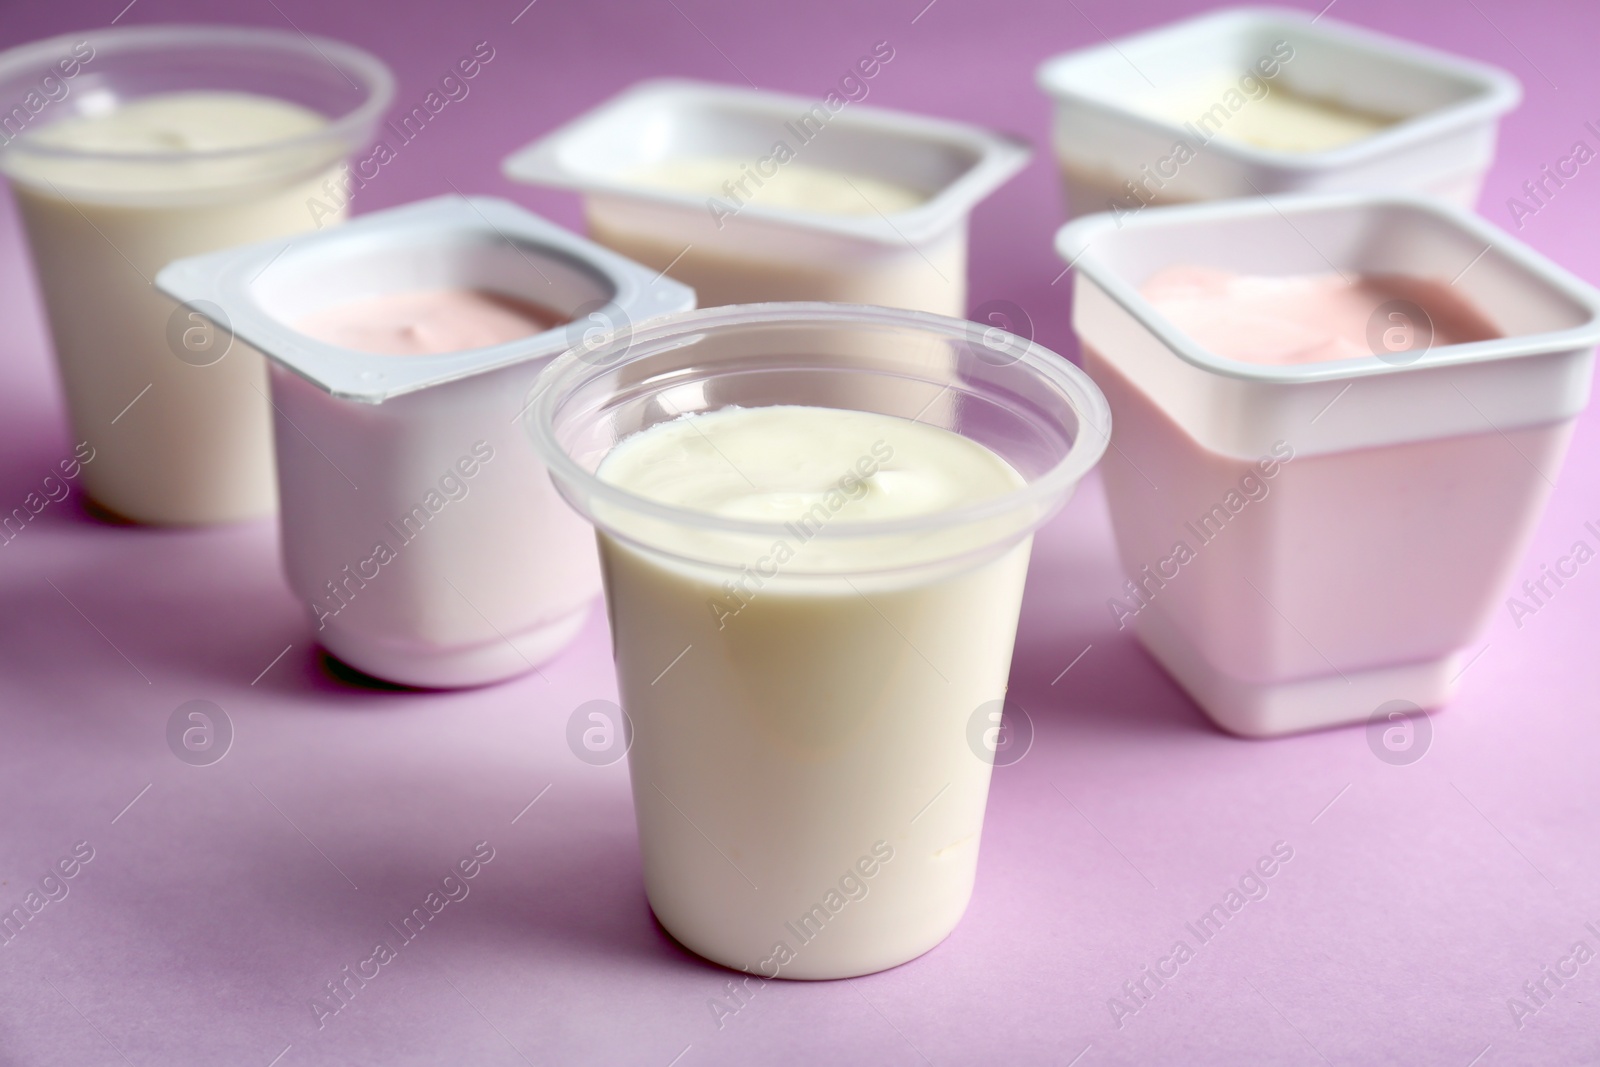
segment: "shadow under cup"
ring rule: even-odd
[[[529,416],[531,434],[562,494],[597,526],[622,704],[632,724],[630,767],[649,901],[659,921],[686,947],[721,964],[769,977],[821,979],[868,974],[912,959],[940,942],[960,920],[971,893],[994,753],[971,740],[971,724],[1004,695],[1033,531],[1061,506],[1106,446],[1110,428],[1105,400],[1081,370],[1030,342],[967,322],[916,312],[830,304],[761,304],[718,308],[665,318],[557,360],[543,379]],[[633,433],[687,414],[780,405],[847,408],[913,419],[960,434],[995,452],[1021,474],[1023,486],[955,510],[889,521],[763,523],[729,519],[654,502],[601,480],[595,472],[614,446]]]

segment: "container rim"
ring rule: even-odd
[[[174,260],[155,274],[154,286],[168,297],[215,320],[203,305],[211,305],[229,320],[218,324],[262,352],[268,359],[338,399],[371,405],[519,364],[553,358],[589,332],[580,319],[559,324],[537,334],[496,345],[441,354],[398,357],[358,351],[317,340],[270,314],[257,299],[253,287],[271,267],[322,255],[373,253],[448,240],[507,242],[526,259],[528,251],[550,263],[562,263],[610,286],[611,297],[587,313],[610,325],[643,320],[694,306],[694,291],[500,198],[453,193],[364,214],[338,226]]]
[[[1119,119],[1180,140],[1188,136],[1181,124],[1135,110],[1110,98],[1079,91],[1070,73],[1076,64],[1112,49],[1123,49],[1180,36],[1200,28],[1231,23],[1292,26],[1440,77],[1473,83],[1477,90],[1467,98],[1434,110],[1403,118],[1378,132],[1334,148],[1309,152],[1290,152],[1217,137],[1205,143],[1205,149],[1249,163],[1285,171],[1316,173],[1362,163],[1401,147],[1436,137],[1475,122],[1492,120],[1516,107],[1522,97],[1521,84],[1514,76],[1500,68],[1335,19],[1321,20],[1297,9],[1269,6],[1245,6],[1220,9],[1097,45],[1051,56],[1036,69],[1036,84],[1045,93],[1059,101],[1084,101],[1117,115]]]
[[[1121,222],[1110,213],[1088,215],[1065,224],[1056,234],[1057,255],[1159,338],[1179,358],[1203,371],[1238,380],[1282,384],[1338,381],[1384,375],[1413,373],[1433,368],[1513,358],[1600,344],[1600,292],[1499,228],[1466,209],[1416,192],[1352,193],[1284,195],[1151,208]],[[1588,321],[1570,328],[1431,348],[1409,363],[1393,364],[1373,356],[1288,366],[1249,363],[1220,356],[1197,344],[1162,315],[1140,292],[1094,250],[1095,240],[1103,235],[1127,229],[1152,229],[1198,221],[1238,219],[1276,215],[1292,226],[1292,217],[1344,210],[1389,207],[1431,216],[1483,243],[1484,253],[1494,251],[1587,312]]]
[[[833,120],[841,126],[878,134],[888,141],[896,137],[919,137],[974,152],[978,162],[921,203],[904,211],[868,216],[847,216],[780,208],[751,201],[739,209],[739,216],[796,229],[826,232],[891,245],[932,241],[959,223],[975,206],[1021,170],[1031,158],[1032,148],[1023,138],[959,122],[862,104],[852,104]],[[740,109],[788,120],[819,101],[793,94],[680,78],[654,78],[640,81],[508,155],[502,162],[502,174],[515,182],[569,189],[588,195],[605,195],[700,211],[706,210],[706,196],[655,188],[572,168],[565,158],[566,146],[575,138],[616,121],[653,100],[664,106]]]
[[[232,160],[332,142],[355,142],[379,118],[393,100],[396,83],[388,65],[366,50],[334,39],[269,28],[197,24],[158,24],[145,26],[113,27],[43,39],[0,52],[0,83],[35,71],[46,70],[77,42],[88,40],[99,56],[223,46],[315,56],[327,62],[366,97],[360,104],[314,131],[258,145],[219,150],[168,152],[124,152],[86,151],[66,146],[41,144],[23,133],[0,148],[0,155],[15,153],[55,159],[138,165],[155,165]]]
[[[607,345],[568,350],[551,363],[533,388],[524,421],[535,448],[569,503],[596,525],[607,526],[591,506],[573,499],[572,487],[579,487],[586,499],[641,516],[725,533],[780,538],[787,534],[784,523],[731,519],[656,501],[604,481],[571,458],[555,436],[554,423],[560,405],[579,388],[618,367],[687,344],[708,333],[759,325],[831,325],[914,330],[979,347],[1000,347],[1066,400],[1079,424],[1064,457],[1040,477],[1007,494],[962,507],[909,518],[824,526],[815,537],[839,541],[946,530],[1036,507],[1026,529],[1033,530],[1055,512],[1110,444],[1111,412],[1105,397],[1085,372],[1061,356],[1029,340],[963,320],[920,311],[824,302],[772,302],[717,307],[660,317]]]

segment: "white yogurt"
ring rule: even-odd
[[[161,153],[205,153],[257,147],[315,132],[328,124],[323,115],[284,100],[249,93],[217,91],[180,91],[135,99],[107,111],[87,113],[43,127],[31,134],[34,144],[137,157]],[[179,160],[168,173],[154,171],[132,159],[126,167],[104,161],[96,164],[108,191],[131,192],[141,187],[168,191],[175,183],[172,173],[187,175],[192,186],[205,185],[218,168],[215,160]],[[42,174],[37,164],[25,165],[29,174]]]
[[[1118,629],[1131,628],[1219,726],[1245,736],[1273,736],[1368,720],[1390,700],[1436,708],[1453,694],[1542,512],[1577,416],[1588,402],[1595,342],[1600,339],[1600,295],[1471,213],[1413,193],[1243,199],[1150,212],[1137,219],[1083,218],[1060,231],[1057,252],[1075,265],[1074,318],[1088,369],[1110,401],[1120,442],[1103,475],[1126,583],[1106,609]]]
[[[1266,149],[1289,152],[1322,152],[1368,137],[1393,125],[1400,118],[1373,113],[1296,92],[1280,81],[1253,80],[1261,92],[1246,97],[1239,92],[1240,75],[1236,72],[1219,72],[1212,76],[1193,79],[1178,87],[1130,101],[1137,111],[1180,124],[1191,124],[1205,136],[1213,136]]]
[[[1497,121],[1521,98],[1520,86],[1507,72],[1305,12],[1277,8],[1231,7],[1053,57],[1038,68],[1038,84],[1054,103],[1053,142],[1072,214],[1141,211],[1145,206],[1296,193],[1372,190],[1416,190],[1471,206],[1494,157]]]
[[[657,502],[723,519],[781,524],[785,534],[749,559],[743,535],[602,508],[596,512],[622,701],[634,728],[630,764],[649,899],[658,918],[685,945],[715,961],[770,977],[835,978],[878,971],[924,953],[951,932],[970,898],[991,767],[968,746],[967,725],[977,708],[1003,698],[1031,543],[1025,528],[1006,536],[1000,520],[917,534],[849,537],[849,527],[932,516],[1011,493],[1025,484],[1009,463],[982,445],[942,428],[871,412],[794,406],[725,409],[662,423],[622,440],[600,464],[598,479]]]
[[[825,301],[908,308],[955,316],[966,313],[967,216],[973,207],[1025,164],[1029,149],[1013,139],[976,128],[842,101],[824,108],[816,100],[700,82],[645,81],[513,154],[504,164],[507,175],[517,180],[580,190],[590,234],[600,243],[695,288],[700,306],[780,301]]]
[[[25,134],[26,144],[127,157],[124,162],[95,157],[16,153],[7,162],[44,296],[75,434],[96,444],[97,462],[84,470],[85,487],[96,502],[127,518],[150,523],[211,523],[269,514],[276,508],[266,374],[259,352],[237,343],[216,363],[178,358],[168,335],[175,306],[149,284],[163,264],[183,256],[314,228],[306,204],[333,171],[327,148],[293,143],[326,127],[325,117],[288,101],[245,93],[204,91],[163,93],[56,122]],[[194,154],[252,149],[287,142],[284,151],[220,157]],[[190,325],[203,336],[208,328],[198,316]]]
[[[589,223],[598,240],[638,261],[666,270],[695,289],[701,305],[816,299],[924,309],[959,316],[964,310],[956,282],[966,276],[964,244],[946,240],[925,248],[922,259],[903,248],[860,248],[850,255],[803,256],[804,238],[791,238],[790,247],[745,248],[735,255],[714,245],[664,241],[649,227],[613,224],[609,213],[603,208],[590,211]],[[867,175],[797,162],[782,163],[767,175],[736,157],[674,157],[631,172],[625,178],[644,187],[705,197],[708,211],[724,226],[732,224],[748,204],[813,215],[877,218],[905,212],[925,202],[928,196],[914,188]]]
[[[747,162],[730,157],[674,157],[634,171],[627,178],[647,186],[715,198],[735,209],[749,201],[772,207],[823,214],[864,215],[876,213],[891,214],[906,211],[926,201],[926,195],[911,187],[863,174],[848,174],[839,170],[793,162],[775,164],[772,174],[764,176]]]
[[[551,360],[605,320],[640,322],[693,307],[692,292],[503,200],[450,196],[365,214],[343,226],[193,257],[170,264],[156,278],[161,291],[179,300],[212,306],[271,361],[283,566],[289,588],[309,609],[317,642],[348,665],[389,682],[435,688],[488,684],[528,672],[568,644],[586,619],[602,586],[592,527],[561,499],[524,433],[522,418],[537,379]]]

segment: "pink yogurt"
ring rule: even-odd
[[[384,294],[337,304],[301,318],[293,325],[315,339],[356,351],[389,355],[434,355],[492,346],[534,335],[565,321],[563,317],[524,300],[483,289],[442,289]]]
[[[1135,626],[1142,640],[1225,729],[1263,737],[1363,717],[1392,698],[1431,708],[1447,699],[1464,659],[1459,653],[1485,628],[1548,498],[1551,484],[1571,435],[1574,420],[1320,455],[1296,456],[1292,441],[1252,462],[1203,448],[1095,349],[1085,347],[1085,366],[1112,406],[1117,446],[1102,465],[1121,560],[1133,584],[1107,608],[1120,628]]]
[[[501,199],[452,195],[379,211],[295,239],[241,246],[169,263],[155,278],[159,290],[218,319],[270,360],[284,570],[289,588],[305,606],[315,640],[344,664],[387,682],[433,689],[485,685],[527,673],[557,653],[578,633],[602,589],[593,530],[562,498],[528,441],[523,419],[540,376],[551,360],[573,345],[587,347],[604,327],[692,309],[693,291]],[[550,328],[578,317],[571,329]]]
[[[1386,274],[1245,275],[1209,267],[1178,265],[1159,270],[1140,287],[1141,293],[1170,321],[1202,347],[1227,358],[1259,364],[1285,365],[1368,357],[1379,346],[1391,352],[1474,342],[1502,336],[1498,329],[1445,281]]]
[[[1426,710],[1447,701],[1462,677],[1551,492],[1577,416],[1587,403],[1600,322],[1600,295],[1471,213],[1416,195],[1387,193],[1236,201],[1142,212],[1136,220],[1085,217],[1061,230],[1057,250],[1077,268],[1073,312],[1087,370],[1106,395],[1114,420],[1113,444],[1102,469],[1126,585],[1106,606],[1112,623],[1136,636],[1218,725],[1239,735],[1274,736],[1343,723],[1378,721],[1398,701]]]
[[[1086,365],[1113,407],[1119,447],[1105,462],[1119,549],[1133,581],[1110,610],[1120,626],[1135,622],[1158,658],[1175,663],[1219,704],[1234,704],[1257,687],[1269,687],[1278,698],[1261,707],[1261,720],[1223,722],[1240,733],[1275,733],[1291,728],[1299,702],[1285,696],[1345,699],[1360,676],[1368,689],[1430,704],[1443,700],[1456,667],[1456,653],[1483,629],[1548,496],[1549,484],[1529,471],[1557,469],[1572,429],[1572,419],[1540,427],[1481,433],[1299,458],[1287,439],[1254,460],[1219,455],[1202,447],[1098,352],[1086,346]],[[1264,276],[1179,264],[1155,272],[1139,289],[1157,310],[1203,347],[1230,360],[1278,366],[1370,357],[1373,316],[1379,315],[1378,331],[1409,329],[1408,343],[1459,344],[1501,336],[1485,315],[1444,282],[1398,275],[1334,273]],[[1405,306],[1404,326],[1392,327],[1379,309]],[[1342,559],[1362,560],[1360,567],[1338,567]]]

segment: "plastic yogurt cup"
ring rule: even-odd
[[[638,85],[508,157],[504,171],[512,180],[581,191],[592,238],[696,288],[702,306],[781,300],[822,300],[901,307],[959,316],[966,313],[967,219],[971,209],[1024,166],[1031,152],[1021,141],[971,126],[836,100],[837,109],[822,100],[683,80],[651,80]]]
[[[830,304],[776,303],[711,309],[653,322],[614,344],[554,362],[529,413],[531,435],[563,496],[598,528],[621,699],[633,731],[629,760],[649,901],[660,922],[684,945],[715,962],[768,977],[832,979],[883,970],[925,953],[952,931],[970,899],[993,757],[968,741],[971,724],[1003,700],[1033,531],[1061,506],[1104,449],[1110,421],[1103,399],[1082,371],[1034,344],[972,323],[907,311]],[[720,479],[718,509],[667,502],[675,480]],[[985,463],[1011,468],[1003,477],[962,481]]]
[[[189,524],[223,522],[270,514],[275,506],[266,372],[258,353],[241,344],[223,359],[184,347],[191,326],[150,284],[158,269],[174,258],[315,228],[309,203],[348,155],[366,143],[393,94],[393,80],[385,65],[366,52],[335,41],[252,27],[155,26],[99,29],[30,44],[0,54],[0,110],[8,115],[0,141],[0,165],[16,196],[48,316],[75,438],[93,443],[97,461],[83,470],[86,490],[99,505],[128,519],[146,523]]]
[[[1290,8],[1241,8],[1222,10],[1047,60],[1037,71],[1038,85],[1055,102],[1053,145],[1072,216],[1112,210],[1122,217],[1150,204],[1204,201],[1276,193],[1403,190],[1430,193],[1470,207],[1494,155],[1498,118],[1520,102],[1520,84],[1506,71]]]
[[[1467,210],[1412,193],[1258,199],[1157,209],[1120,223],[1107,214],[1081,219],[1060,230],[1057,251],[1076,266],[1074,317],[1087,369],[1109,399],[1119,430],[1103,476],[1127,583],[1106,606],[1118,628],[1129,628],[1220,726],[1239,735],[1269,736],[1364,720],[1392,699],[1431,709],[1448,699],[1543,510],[1577,416],[1587,404],[1600,320],[1600,294]],[[1395,300],[1376,307],[1367,323],[1368,355],[1275,365],[1218,356],[1183,333],[1139,291],[1152,276],[1181,264],[1247,275],[1381,277],[1432,280],[1456,293],[1500,335],[1458,344],[1430,345],[1435,327],[1417,301]]]
[[[586,619],[600,586],[592,532],[558,497],[522,434],[519,420],[532,382],[555,354],[633,322],[693,307],[693,292],[502,200],[450,196],[370,214],[332,230],[180,260],[161,270],[156,283],[163,292],[224,325],[270,358],[285,571],[292,590],[306,603],[321,643],[339,659],[377,678],[413,686],[448,687],[489,683],[526,672],[564,647]],[[537,306],[562,324],[492,346],[429,354],[387,354],[330,344],[300,328],[344,307],[366,314],[391,294],[501,294],[505,307]],[[423,317],[438,312],[437,302],[413,300]]]

